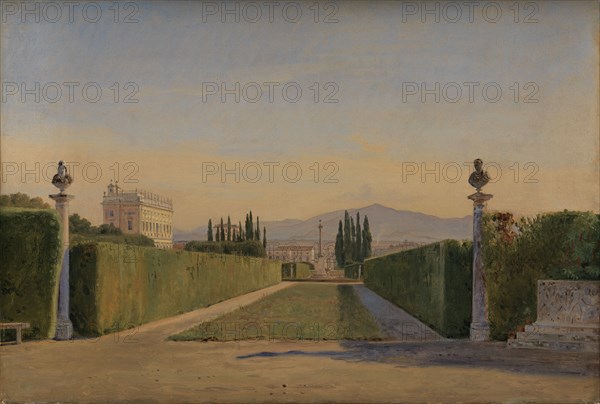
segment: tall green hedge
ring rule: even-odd
[[[282,278],[287,279],[305,279],[311,276],[311,267],[309,263],[301,262],[297,263],[283,263],[281,267]],[[292,266],[296,266],[293,271]]]
[[[90,243],[75,245],[71,251],[71,318],[75,328],[81,335],[99,335],[200,308],[246,293],[279,283],[281,279],[281,262],[260,258],[181,251],[160,250],[156,248],[106,243]]]
[[[14,208],[0,208],[0,322],[30,322],[31,328],[23,331],[26,338],[46,338],[53,337],[55,332],[55,322],[58,300],[58,287],[61,264],[61,254],[60,223],[55,210]]]
[[[509,212],[491,212],[484,215],[484,266],[486,272],[490,326],[492,339],[505,340],[519,328],[536,320],[537,308],[537,281],[544,279],[600,279],[600,216],[591,212],[564,211],[540,214],[534,217],[526,217],[515,220]]]
[[[364,262],[364,282],[366,286],[430,326],[444,336],[454,338],[468,336],[471,316],[472,258],[471,242],[461,243],[454,240],[446,240],[441,242],[384,256],[369,259]]]

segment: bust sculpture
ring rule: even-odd
[[[53,176],[52,181],[53,185],[60,189],[61,195],[67,187],[68,188],[73,181],[73,179],[67,172],[67,168],[62,160],[58,162],[57,173]]]
[[[477,192],[480,192],[482,187],[488,183],[490,179],[486,171],[483,170],[483,161],[478,158],[474,160],[474,165],[475,171],[470,175],[468,180],[469,184],[475,188]]]

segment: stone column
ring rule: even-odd
[[[69,201],[75,198],[73,195],[69,195],[61,193],[48,196],[55,201],[58,213],[61,223],[62,232],[61,236],[62,240],[61,269],[60,275],[59,290],[58,314],[55,338],[57,340],[68,340],[72,338],[73,330],[72,324],[69,317]]]
[[[474,202],[473,215],[473,252],[472,285],[472,320],[470,328],[470,339],[473,341],[484,341],[489,339],[489,332],[487,296],[483,261],[482,246],[483,225],[482,219],[485,202],[492,198],[493,195],[478,192],[467,197]]]

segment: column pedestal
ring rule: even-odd
[[[487,294],[485,280],[485,276],[483,264],[482,244],[483,228],[483,212],[485,203],[493,197],[493,195],[483,193],[479,191],[467,197],[474,202],[473,221],[473,272],[472,277],[473,281],[472,286],[472,320],[470,328],[470,337],[471,341],[485,341],[489,339],[490,326],[488,320]]]
[[[61,268],[59,285],[58,310],[55,340],[68,340],[72,338],[73,334],[73,327],[69,317],[69,208],[69,201],[75,198],[74,196],[61,193],[48,196],[55,201],[57,210],[61,224],[62,231],[61,234],[62,241]]]

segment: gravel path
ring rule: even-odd
[[[429,327],[398,307],[378,295],[363,285],[353,285],[354,289],[363,304],[373,316],[381,329],[387,337],[393,340],[410,342],[441,341],[445,339]]]

